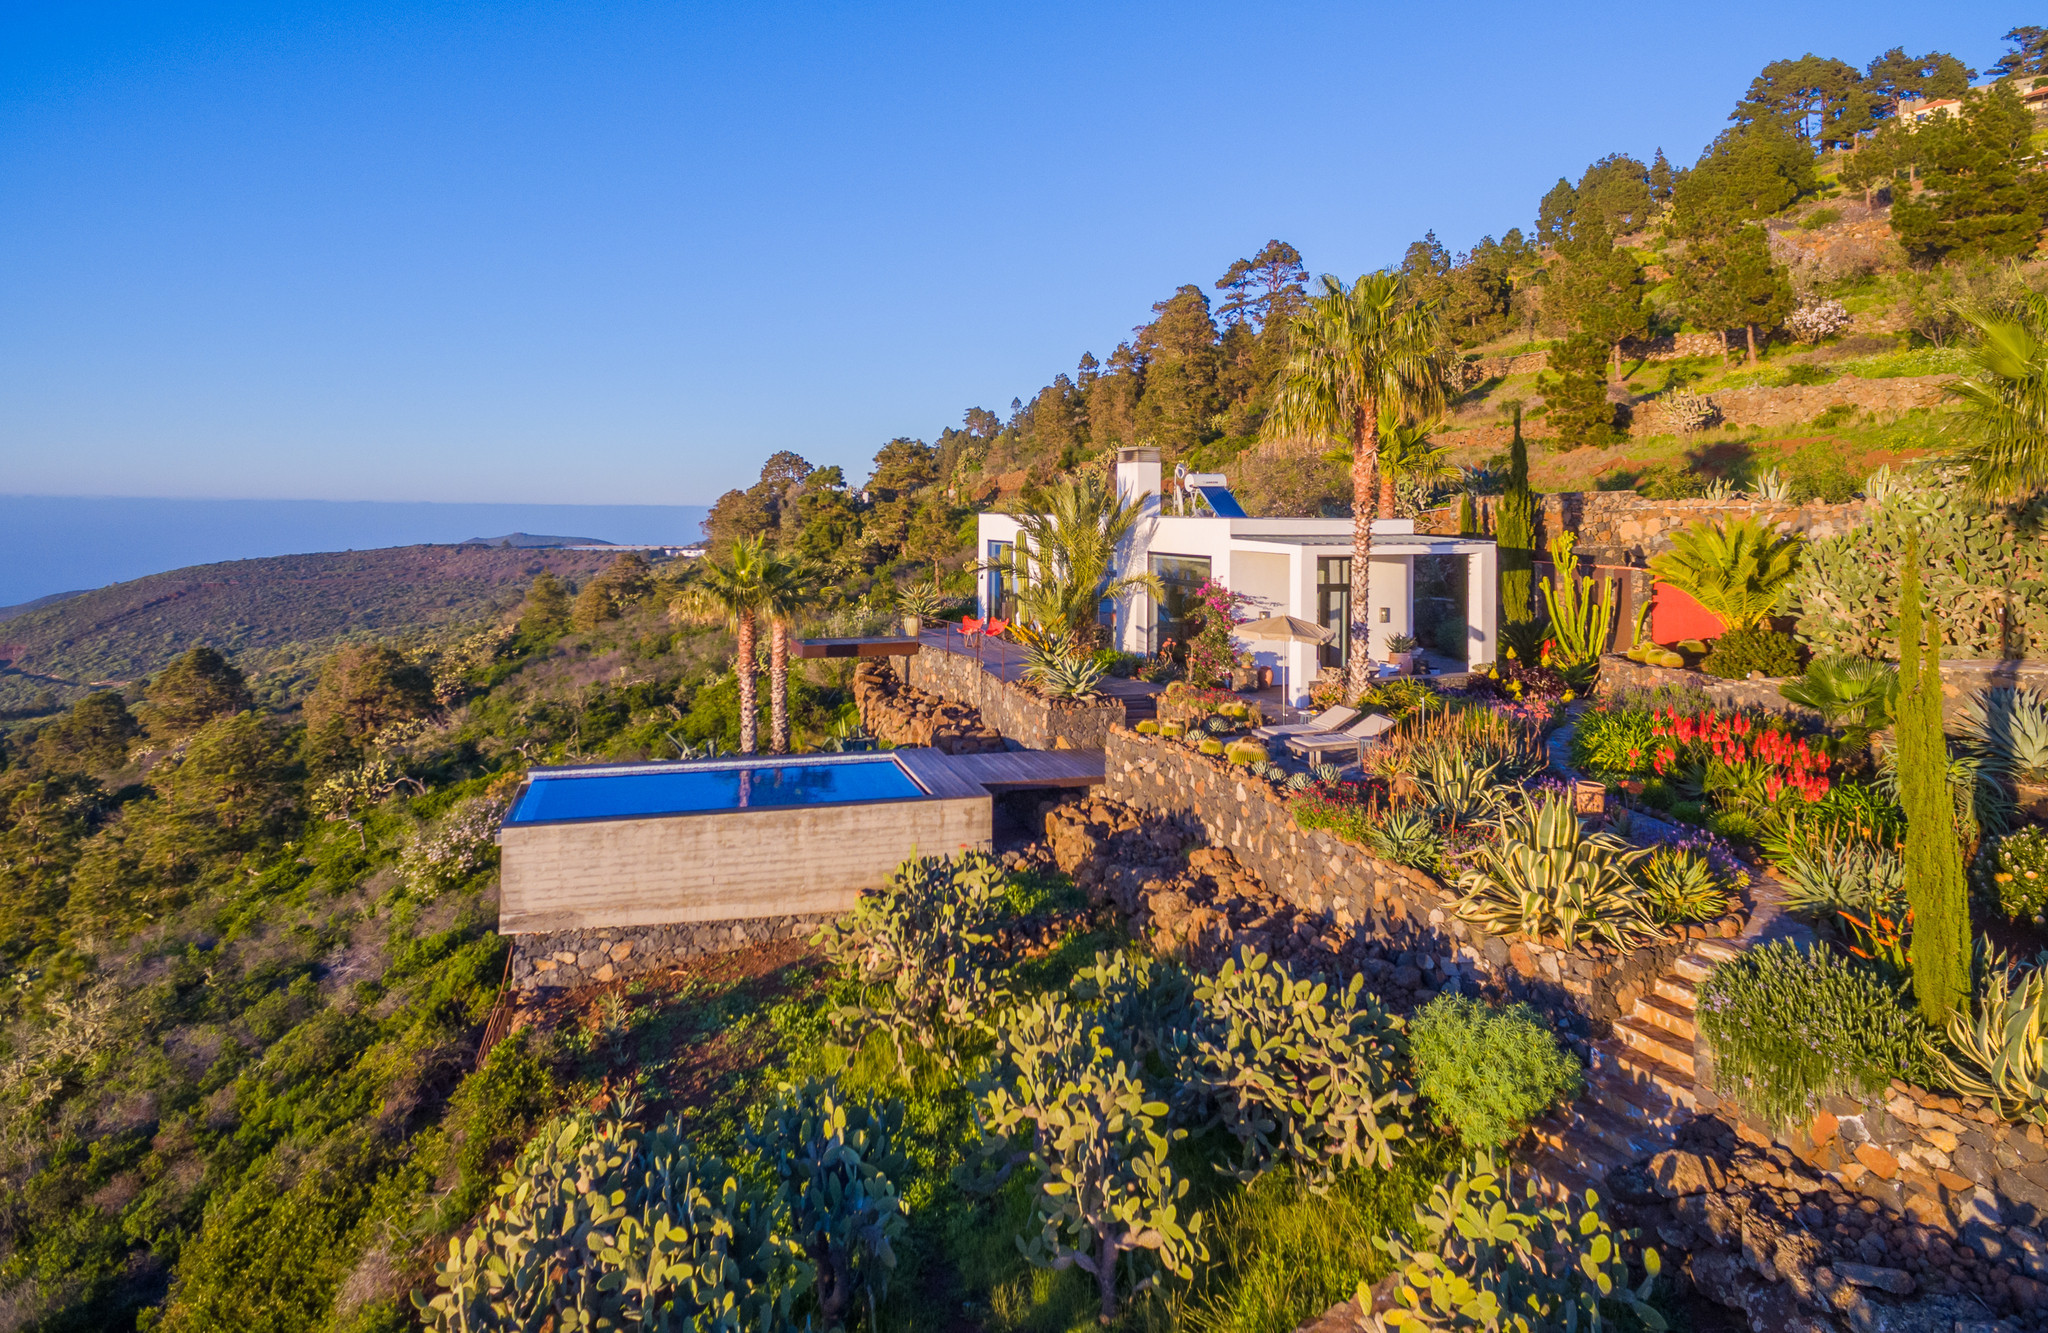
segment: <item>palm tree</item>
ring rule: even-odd
[[[1973,330],[1967,348],[1974,374],[1947,386],[1946,393],[1962,402],[1961,424],[1966,442],[1952,456],[1967,465],[1971,489],[1981,498],[1996,502],[2022,502],[2048,489],[2048,296],[2030,293],[2005,310],[1969,309],[1960,312]]]
[[[702,622],[723,620],[736,636],[735,669],[738,681],[740,753],[755,753],[758,747],[757,690],[755,678],[756,615],[768,602],[767,566],[772,559],[759,536],[738,540],[723,561],[707,557],[701,564],[699,578],[670,604],[670,613],[678,619]]]
[[[1694,598],[1702,607],[1718,616],[1729,632],[1758,626],[1774,612],[1782,592],[1795,573],[1800,541],[1796,535],[1778,536],[1759,519],[1752,517],[1720,524],[1698,523],[1674,535],[1671,550],[1649,558],[1648,567],[1658,580]]]
[[[786,560],[776,555],[768,555],[762,567],[763,608],[771,618],[770,670],[771,706],[770,753],[785,754],[790,751],[790,726],[788,700],[789,655],[789,626],[794,617],[817,600],[818,573],[807,562]]]
[[[1432,445],[1429,437],[1438,425],[1436,421],[1411,421],[1384,403],[1379,418],[1380,513],[1391,516],[1397,512],[1397,484],[1404,480],[1421,483],[1434,482],[1458,475],[1458,469],[1448,462],[1447,451]],[[1326,461],[1350,463],[1353,459],[1349,444],[1342,448],[1324,454]]]
[[[1438,315],[1432,303],[1412,303],[1399,276],[1363,275],[1348,288],[1336,277],[1323,275],[1320,290],[1289,322],[1291,353],[1282,371],[1275,405],[1261,429],[1267,440],[1306,439],[1321,444],[1350,446],[1353,494],[1351,617],[1355,625],[1367,623],[1372,524],[1380,503],[1380,425],[1383,412],[1418,418],[1435,415],[1444,405],[1443,368],[1435,351]],[[1350,685],[1354,695],[1367,687],[1369,655],[1362,634],[1350,654]]]
[[[1019,517],[1019,535],[1008,558],[982,566],[1003,571],[1014,590],[1018,619],[1047,630],[1064,630],[1078,648],[1092,647],[1097,640],[1099,607],[1105,600],[1122,601],[1142,591],[1163,599],[1164,587],[1151,572],[1117,575],[1117,553],[1144,514],[1098,477],[1068,478],[1046,489],[1034,511]]]

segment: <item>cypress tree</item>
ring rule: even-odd
[[[1459,536],[1475,535],[1480,531],[1472,495],[1469,491],[1460,494],[1457,518]]]
[[[1939,626],[1923,612],[1918,538],[1910,535],[1905,550],[1899,631],[1901,697],[1895,735],[1901,802],[1908,824],[1905,852],[1905,886],[1913,917],[1911,948],[1914,991],[1923,1014],[1939,1028],[1968,999],[1970,986],[1970,928],[1964,871],[1947,781],[1948,759],[1943,733]],[[1923,622],[1927,644],[1922,652]]]
[[[1504,622],[1511,625],[1526,624],[1534,619],[1531,603],[1535,536],[1535,503],[1528,484],[1528,454],[1523,435],[1520,405],[1514,408],[1508,483],[1496,509],[1496,537],[1501,588],[1500,605]]]

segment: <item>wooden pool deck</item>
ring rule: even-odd
[[[891,752],[935,796],[966,796],[1038,788],[1090,786],[1104,782],[1105,755],[1098,751],[1047,751],[1025,750],[951,756],[931,749],[901,749]]]

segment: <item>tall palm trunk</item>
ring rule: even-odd
[[[1358,404],[1355,417],[1352,479],[1353,491],[1353,540],[1349,618],[1352,625],[1348,665],[1348,691],[1354,699],[1369,686],[1370,607],[1370,562],[1372,543],[1372,524],[1384,495],[1379,470],[1378,395],[1367,395]]]
[[[788,622],[779,615],[772,619],[770,667],[771,705],[771,753],[788,754],[790,749],[790,731],[788,707]]]
[[[753,613],[750,609],[741,611],[736,618],[737,647],[735,665],[738,683],[740,719],[740,751],[748,755],[758,750],[757,706],[757,689],[755,673],[755,649],[756,627]]]

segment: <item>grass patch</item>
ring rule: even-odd
[[[1971,368],[1967,353],[1957,347],[1939,348],[1930,346],[1850,359],[1835,364],[1845,373],[1868,379],[1965,373]]]

